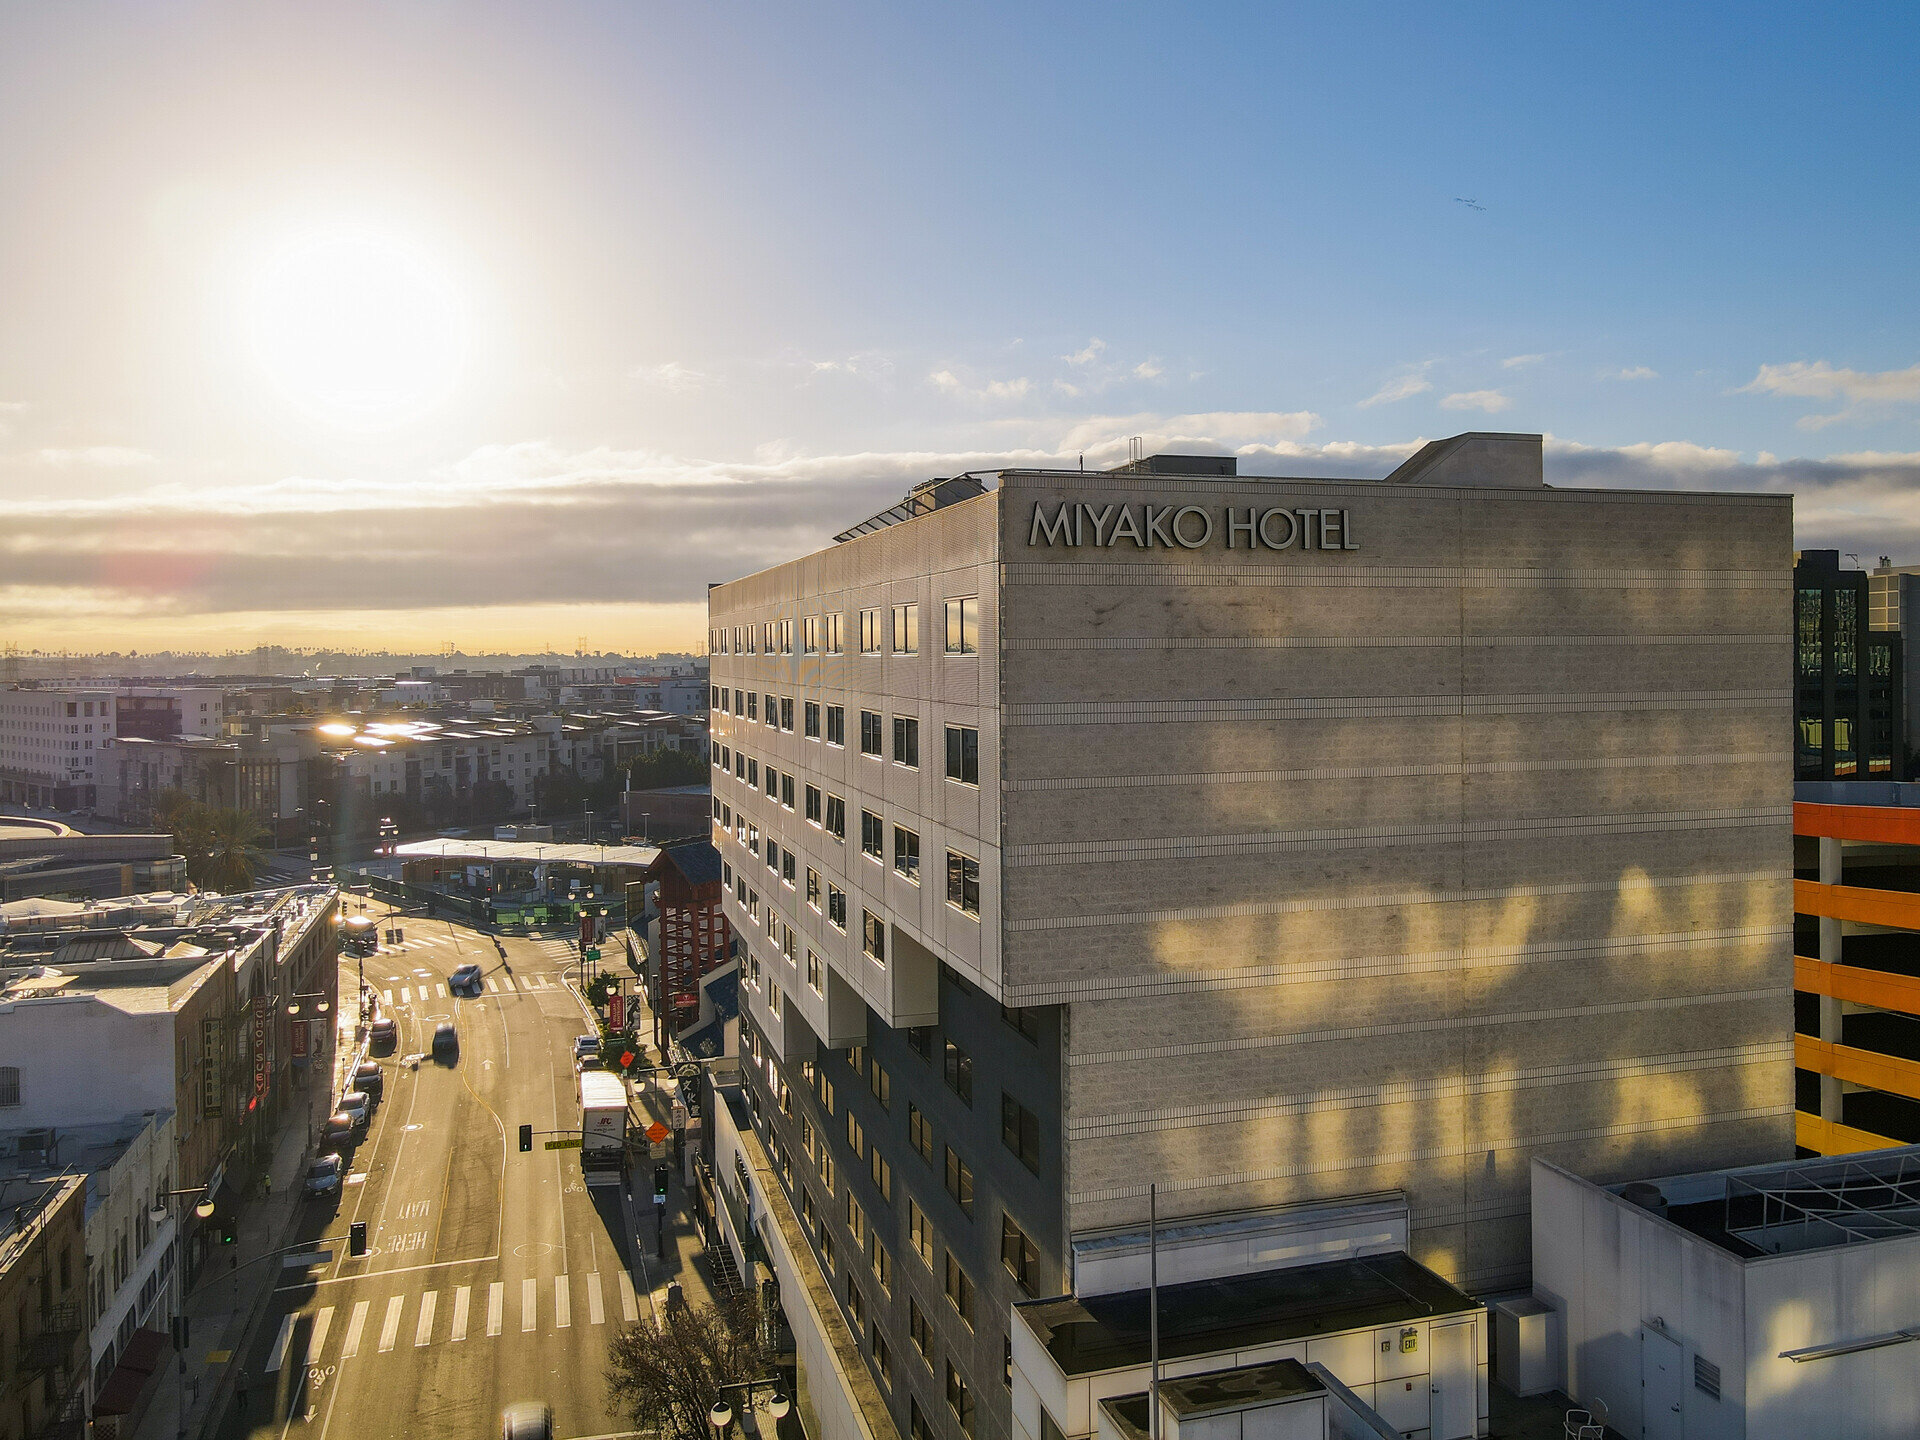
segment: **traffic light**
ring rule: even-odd
[[[237,1237],[234,1224],[229,1221],[223,1227],[221,1233],[221,1244],[226,1245],[232,1245],[236,1243]]]
[[[656,1164],[654,1169],[653,1184],[654,1202],[658,1205],[665,1205],[669,1185],[670,1167],[667,1163]]]
[[[367,1223],[363,1221],[355,1221],[350,1224],[349,1253],[351,1257],[361,1257],[367,1255]]]
[[[533,1148],[532,1144],[533,1128],[530,1124],[522,1124],[519,1128],[519,1148],[521,1152],[529,1152]]]

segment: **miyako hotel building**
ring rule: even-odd
[[[743,969],[744,1176],[793,1250],[775,1270],[821,1413],[835,1365],[867,1431],[1045,1440],[1101,1428],[1072,1385],[1129,1364],[1128,1315],[1153,1186],[1176,1280],[1217,1287],[1314,1360],[1278,1271],[1360,1305],[1388,1259],[1453,1304],[1528,1283],[1528,1164],[1535,1155],[1601,1181],[1771,1160],[1794,1153],[1789,498],[1547,487],[1538,435],[1468,434],[1431,444],[1383,480],[1238,476],[1233,459],[1159,455],[1109,473],[1012,471],[931,482],[821,551],[710,589],[715,827]],[[1362,1343],[1329,1368],[1379,1406],[1421,1406],[1405,1434],[1469,1434],[1485,1426],[1485,1330],[1443,1337],[1433,1300],[1395,1347]],[[1440,1377],[1453,1341],[1478,1350],[1480,1404],[1447,1398]],[[1188,1335],[1189,1362],[1253,1349]],[[1415,1361],[1434,1368],[1430,1387],[1397,1377]]]

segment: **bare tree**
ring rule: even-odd
[[[618,1331],[613,1338],[606,1374],[611,1401],[628,1415],[636,1428],[697,1440],[706,1432],[708,1411],[724,1386],[767,1377],[773,1360],[761,1337],[759,1306],[749,1292],[711,1306],[680,1306],[657,1323],[643,1320]]]

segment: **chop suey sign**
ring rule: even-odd
[[[1127,541],[1143,551],[1157,546],[1195,550],[1220,542],[1228,549],[1358,551],[1349,512],[1345,509],[1176,506],[1120,503],[1097,505],[1064,500],[1049,513],[1046,504],[1033,505],[1028,545],[1113,547]]]

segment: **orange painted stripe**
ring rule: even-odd
[[[1920,1101],[1920,1062],[1823,1041],[1806,1035],[1795,1035],[1795,1066],[1868,1088]]]
[[[1801,956],[1795,956],[1795,989],[1802,992],[1822,995],[1886,1010],[1920,1016],[1920,977],[1895,974],[1855,966],[1837,965]]]
[[[1920,930],[1920,893],[1871,889],[1861,887],[1823,884],[1816,881],[1795,879],[1795,912],[1804,915],[1821,916],[1890,927]]]
[[[1900,1147],[1903,1142],[1829,1121],[1805,1112],[1796,1112],[1796,1144],[1821,1156]]]
[[[1796,802],[1793,807],[1795,835],[1886,843],[1920,845],[1920,807],[1841,805]]]

